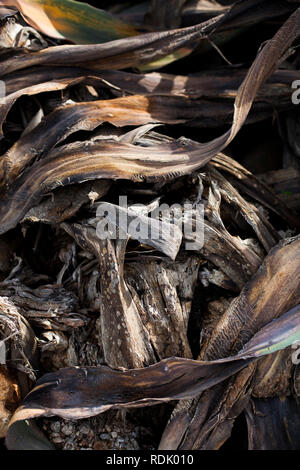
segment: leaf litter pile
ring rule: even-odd
[[[7,449],[160,449],[164,450],[233,449],[300,449],[300,218],[300,92],[300,2],[283,0],[204,0],[98,1],[96,9],[86,2],[43,0],[1,0],[0,7],[0,436]],[[108,223],[115,236],[100,238],[98,227]],[[122,216],[129,221],[127,233],[119,226]],[[126,197],[127,206],[122,206],[120,197]],[[199,225],[199,206],[204,210]]]

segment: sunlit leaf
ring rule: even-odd
[[[49,36],[59,39],[67,39],[78,44],[83,44],[100,43],[131,36],[138,34],[137,30],[132,26],[123,22],[116,17],[103,10],[95,8],[87,4],[71,0],[6,0],[5,4],[18,8],[21,12],[27,22],[36,29]]]

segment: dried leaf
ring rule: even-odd
[[[16,449],[14,434],[14,425],[20,421],[39,417],[56,415],[66,418],[81,418],[95,415],[114,407],[145,406],[174,399],[192,398],[196,394],[223,380],[253,362],[253,357],[259,357],[260,343],[260,336],[264,336],[264,328],[252,339],[249,352],[246,344],[242,352],[235,356],[214,361],[202,362],[187,359],[171,358],[149,367],[123,372],[114,371],[106,367],[66,368],[56,373],[48,374],[38,381],[36,387],[32,390],[14,415],[6,438],[6,442],[9,449]],[[275,344],[283,329],[286,343],[290,345],[294,335],[290,336],[290,331],[296,330],[300,339],[299,306],[296,311],[289,312],[266,327],[269,333],[269,339]],[[68,393],[72,389],[72,396]],[[66,401],[66,394],[70,395]]]
[[[98,9],[86,4],[72,0],[5,0],[5,4],[17,8],[22,14],[27,22],[33,27],[40,31],[44,34],[59,39],[68,39],[78,44],[95,43],[100,43],[138,34],[136,29],[132,26],[127,24],[105,11]]]
[[[297,238],[280,242],[278,246],[272,249],[257,272],[244,287],[239,297],[233,300],[230,306],[215,328],[211,336],[202,347],[199,359],[210,360],[226,356],[232,352],[236,352],[248,341],[246,348],[253,352],[249,335],[273,319],[278,317],[290,308],[297,318],[298,307],[292,308],[299,304],[300,294],[300,280],[299,261],[297,256],[300,240],[298,236]],[[251,366],[226,383],[217,386],[202,394],[191,403],[187,403],[176,410],[166,429],[161,442],[161,448],[168,448],[195,449],[218,449],[229,437],[235,419],[243,410],[247,404],[251,394],[251,381],[256,368]],[[255,349],[257,345],[256,337],[260,343],[258,350],[262,354],[276,351],[277,345],[284,344],[285,339],[284,330],[277,330],[275,345],[270,337],[265,336],[264,331],[269,332],[269,326],[264,330],[255,335]],[[293,327],[290,331],[291,335],[291,344],[295,341]],[[285,315],[279,318],[284,322]],[[270,325],[276,325],[275,319]],[[183,427],[178,427],[179,420]],[[168,442],[170,434],[173,438]],[[185,433],[182,441],[182,433]]]
[[[300,423],[299,406],[295,398],[288,396],[284,397],[275,397],[267,400],[261,399],[251,399],[246,410],[246,415],[248,430],[249,446],[249,450],[298,450],[300,445],[299,435]]]
[[[128,148],[126,159],[122,155],[121,159],[111,158],[103,158],[103,147],[97,171],[97,145],[92,149],[90,143],[88,152],[86,144],[77,145],[76,155],[74,159],[74,150],[76,146],[71,146],[71,156],[67,147],[63,158],[61,150],[56,158],[50,155],[32,168],[29,175],[21,176],[20,180],[1,201],[0,212],[2,217],[1,234],[15,226],[20,219],[30,207],[30,200],[36,200],[44,190],[52,189],[61,181],[83,181],[93,178],[123,178],[138,180],[155,176],[156,178],[166,176],[184,174],[196,169],[203,165],[230,143],[243,125],[259,88],[274,70],[285,51],[298,35],[300,20],[300,7],[290,17],[271,40],[264,46],[252,65],[245,79],[239,89],[235,102],[235,109],[233,123],[231,129],[221,136],[205,144],[189,144],[185,146],[180,142],[174,146],[162,146],[152,149],[147,161],[146,148],[144,152],[144,165],[137,156],[133,164],[134,153],[139,150],[135,148]],[[2,160],[2,178],[9,180],[10,176],[6,174],[10,167],[15,174],[14,179],[22,169],[27,164],[41,152],[51,148],[59,139],[57,132],[53,134],[49,133],[49,140],[41,147],[33,148],[23,155],[23,161],[15,157],[13,152],[8,154],[8,159],[12,158],[12,163],[6,163],[6,159]],[[54,165],[60,175],[55,175],[53,170],[47,182],[47,161],[50,166]],[[64,57],[64,62],[68,64],[68,56],[67,51],[60,47],[58,56]],[[87,167],[87,153],[89,165],[91,152],[95,155],[89,171]],[[19,57],[17,68],[22,68],[21,63],[31,58],[27,54],[21,62]],[[77,175],[74,174],[74,160],[69,168],[67,162],[76,159]],[[31,178],[35,180],[30,189],[31,194],[28,196],[28,183]],[[38,54],[52,54],[49,49]],[[67,134],[59,130],[60,138]],[[121,148],[114,148],[115,153],[119,153]],[[37,190],[33,189],[38,180],[39,184]],[[118,41],[110,44],[117,47]],[[40,142],[40,137],[38,133],[36,141]],[[63,164],[58,165],[59,158]],[[62,176],[63,166],[66,170]],[[173,157],[176,153],[176,164]],[[8,59],[4,65],[10,64]],[[123,169],[120,163],[123,159]],[[25,137],[30,138],[31,133]],[[118,166],[112,170],[113,165]],[[160,167],[163,162],[165,167]],[[62,123],[58,123],[59,129]],[[17,212],[23,209],[23,213]]]
[[[236,323],[234,330],[236,340],[233,349],[238,350],[244,343],[244,347],[236,355],[209,361],[195,361],[187,359],[169,358],[149,367],[122,372],[112,370],[107,367],[75,369],[63,369],[54,374],[48,374],[37,382],[37,386],[28,396],[14,416],[7,437],[7,444],[11,449],[13,445],[14,422],[44,416],[56,415],[67,418],[81,418],[95,415],[113,407],[145,406],[174,399],[192,398],[204,390],[218,384],[264,355],[281,348],[287,347],[300,338],[299,305],[280,317],[268,323],[278,315],[287,304],[283,299],[274,311],[272,300],[268,308],[269,299],[268,292],[261,289],[263,279],[269,279],[279,262],[285,261],[285,275],[282,274],[282,264],[273,279],[273,284],[280,279],[289,278],[294,268],[299,268],[293,252],[299,248],[299,238],[272,249],[262,267],[245,288],[235,303],[234,309],[230,306],[226,321],[231,319],[231,313],[240,307],[242,313],[249,316],[249,311],[253,312],[248,331],[243,331],[245,323],[240,316],[235,318]],[[206,349],[208,358],[215,341],[218,341],[219,354],[222,358],[222,348],[226,355],[226,343],[219,341],[224,332],[220,327],[225,322],[222,320],[213,335],[213,340]],[[299,301],[299,275],[293,274],[297,291],[289,299],[289,304]],[[255,313],[249,302],[255,302],[252,295],[258,295],[258,286],[260,300],[257,304]],[[70,388],[73,393],[69,394]],[[288,287],[285,282],[284,287]]]

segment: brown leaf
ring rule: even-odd
[[[281,244],[270,252],[261,268],[244,289],[217,326],[206,349],[206,355],[208,359],[217,353],[223,359],[200,361],[176,358],[169,358],[149,367],[122,372],[112,370],[106,367],[92,368],[94,367],[63,369],[53,374],[48,374],[38,381],[36,387],[27,397],[14,416],[7,437],[7,446],[13,447],[14,423],[21,420],[56,414],[65,418],[81,418],[95,415],[113,407],[145,406],[174,399],[192,398],[204,390],[218,384],[264,355],[291,344],[299,333],[299,305],[273,322],[269,322],[283,313],[285,308],[295,305],[299,299],[300,292],[299,265],[295,255],[299,248],[300,238]],[[279,284],[285,293],[280,303],[273,295],[269,295],[275,285],[278,292]],[[249,376],[246,368],[244,380],[239,379],[240,388],[234,388],[234,394],[239,397]],[[223,357],[230,351],[240,351],[235,356]],[[193,440],[199,439],[197,432]],[[248,318],[246,331],[245,318]],[[295,283],[290,283],[291,277]],[[230,329],[226,332],[228,323]],[[175,431],[173,426],[172,436]]]
[[[70,173],[70,166],[63,176],[56,175],[55,182],[52,178],[53,172],[47,182],[46,171],[47,159],[50,165],[55,158],[48,157],[30,171],[29,180],[36,170],[34,177],[36,181],[40,178],[40,184],[49,191],[58,180],[71,181],[82,181],[92,178],[112,178],[139,179],[144,178],[170,176],[170,174],[185,174],[203,165],[230,143],[243,125],[259,88],[274,70],[285,51],[298,35],[300,20],[300,7],[290,17],[271,40],[264,46],[252,65],[245,79],[239,89],[235,102],[235,109],[233,123],[231,129],[221,136],[207,143],[185,146],[180,143],[173,147],[162,146],[157,149],[151,149],[151,156],[148,161],[144,158],[146,164],[142,165],[138,157],[134,163],[123,160],[123,172],[120,168],[120,163],[108,156],[105,170],[105,160],[101,154],[101,165],[97,168],[95,159],[89,172],[86,166],[86,160],[87,146],[78,150],[82,155],[76,155],[77,174]],[[24,208],[24,189],[29,185],[24,174],[17,185],[19,189],[13,188],[1,201],[0,212],[2,216],[1,234],[14,226],[24,214],[18,213],[18,204]],[[19,161],[12,151],[12,169],[13,179],[17,176],[24,166],[34,158],[37,152],[48,150],[62,138],[66,136],[66,132],[59,130],[60,138],[55,132],[50,134],[42,147],[30,151]],[[2,179],[10,181],[10,164],[8,152],[8,161],[2,159]],[[63,160],[61,149],[55,163],[57,169],[58,159],[65,162],[60,166],[67,168],[67,161],[70,156],[65,155]],[[32,188],[31,199],[37,199],[43,190],[40,186],[36,192]],[[84,163],[85,173],[81,173],[80,164]],[[151,110],[145,117],[147,123],[151,114]],[[92,149],[89,144],[89,163]],[[27,200],[26,211],[31,207]],[[175,164],[173,156],[174,152],[177,156]],[[72,157],[75,149],[73,145],[71,152]],[[112,171],[112,167],[117,163],[117,168]],[[79,104],[79,111],[84,105]],[[98,153],[94,146],[93,153]],[[130,149],[131,154],[137,149]],[[41,52],[49,53],[49,49]],[[68,58],[63,56],[66,63]],[[137,102],[142,98],[136,97]],[[62,123],[58,123],[60,130]],[[99,120],[94,126],[99,125]],[[125,97],[124,102],[129,101]],[[72,161],[72,167],[76,165]],[[76,148],[80,148],[80,143]]]
[[[287,241],[280,242],[278,246],[271,250],[259,270],[244,287],[239,297],[233,300],[230,306],[217,325],[211,336],[204,345],[198,359],[213,360],[238,351],[250,338],[251,332],[258,331],[264,325],[299,303],[300,297],[300,280],[299,261],[296,254],[299,248],[300,237]],[[234,420],[241,412],[246,405],[251,393],[251,381],[255,368],[251,366],[228,382],[213,388],[209,392],[204,392],[195,400],[178,409],[182,422],[186,422],[186,415],[192,416],[189,423],[184,429],[180,428],[180,433],[185,432],[183,443],[179,438],[181,434],[176,434],[178,427],[178,420],[176,412],[167,427],[161,443],[161,448],[169,448],[167,436],[172,435],[175,448],[188,449],[217,449],[230,435]],[[264,344],[267,351],[267,344],[270,339],[267,326],[262,336],[258,332],[254,342],[256,348],[256,338]],[[244,395],[246,382],[250,382],[246,389],[246,396]],[[251,339],[248,345],[251,351]],[[269,353],[273,352],[270,346]],[[294,311],[299,311],[297,306]]]

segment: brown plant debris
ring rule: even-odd
[[[281,0],[171,0],[82,2],[38,0],[1,0],[0,5],[0,438],[7,449],[125,450],[300,449],[299,376],[300,313],[300,136],[299,132],[300,2]]]

